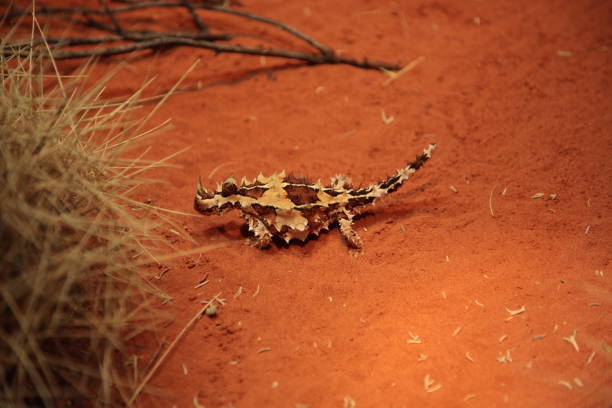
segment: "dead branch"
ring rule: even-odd
[[[94,57],[105,57],[138,51],[183,46],[213,50],[217,53],[232,53],[276,57],[302,61],[311,64],[342,64],[367,69],[381,69],[394,70],[399,69],[398,65],[385,62],[371,60],[367,57],[360,59],[340,56],[332,49],[293,27],[278,21],[241,10],[212,4],[213,0],[197,3],[190,0],[164,1],[143,1],[123,0],[124,5],[111,7],[107,0],[99,0],[99,8],[83,7],[38,7],[35,11],[37,18],[53,19],[55,17],[66,18],[86,28],[104,32],[104,35],[59,38],[51,37],[45,40],[52,46],[50,51],[54,59],[58,60]],[[197,12],[203,10],[232,15],[248,20],[268,25],[285,32],[316,50],[312,52],[268,47],[250,47],[230,42],[237,36],[232,33],[209,33],[209,26]],[[128,30],[129,20],[121,18],[128,12],[147,10],[154,8],[185,9],[189,14],[197,31],[193,32],[140,31]],[[5,55],[28,55],[32,47],[37,52],[45,54],[49,52],[45,47],[38,47],[43,40],[9,42],[4,49]],[[4,21],[10,21],[32,15],[32,11],[13,6],[4,13]],[[75,50],[73,46],[82,46]]]

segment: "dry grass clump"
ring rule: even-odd
[[[138,265],[149,262],[164,244],[152,229],[164,222],[158,210],[129,198],[138,185],[154,181],[138,178],[143,171],[163,163],[143,161],[142,155],[131,158],[128,149],[152,131],[143,132],[143,120],[132,121],[129,114],[137,107],[142,90],[122,102],[105,102],[101,97],[106,78],[90,88],[84,87],[86,68],[69,78],[59,76],[52,61],[35,58],[6,57],[4,41],[0,46],[0,227],[0,406],[31,406],[118,405],[128,401],[138,382],[133,367],[124,366],[127,341],[153,325],[162,294],[149,283]]]

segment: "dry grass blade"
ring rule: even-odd
[[[186,333],[205,312],[207,308],[213,304],[222,293],[216,295],[201,308],[183,328],[150,370],[142,381],[135,390],[128,402],[128,405],[132,405],[136,400],[140,393],[170,353]]]
[[[137,385],[137,366],[129,368],[120,363],[129,340],[155,327],[161,316],[157,308],[164,296],[145,276],[139,265],[163,256],[171,247],[153,230],[172,221],[158,209],[140,202],[131,196],[136,187],[153,181],[138,177],[146,170],[165,165],[168,158],[151,161],[130,150],[151,133],[142,122],[130,120],[130,114],[138,108],[142,89],[122,103],[106,103],[102,96],[106,78],[89,89],[83,87],[88,65],[71,77],[62,77],[57,65],[34,55],[6,57],[5,47],[8,41],[6,36],[0,44],[0,229],[0,363],[0,406],[47,406],[80,405],[86,401],[95,405],[118,406],[127,402]],[[37,47],[49,48],[44,41]]]

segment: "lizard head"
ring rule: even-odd
[[[233,204],[223,199],[238,192],[238,186],[234,180],[230,178],[225,181],[222,185],[218,185],[215,191],[209,191],[203,187],[200,179],[198,182],[194,203],[194,208],[201,213],[207,215],[218,214],[216,215],[222,214],[235,207]]]

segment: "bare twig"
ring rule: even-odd
[[[306,35],[296,29],[285,24],[271,19],[246,12],[227,8],[223,8],[215,6],[203,5],[202,8],[235,15],[250,19],[274,26],[285,31],[306,42],[318,50],[324,55],[330,55],[334,52],[329,48]]]
[[[399,65],[369,60],[368,58],[358,59],[339,56],[330,48],[298,30],[281,22],[244,11],[207,4],[193,3],[189,0],[128,2],[126,6],[110,8],[105,0],[99,0],[100,8],[78,7],[41,7],[36,10],[37,15],[53,16],[62,15],[74,18],[81,17],[81,21],[76,21],[84,26],[107,32],[112,35],[84,37],[50,38],[47,42],[55,45],[50,52],[55,60],[111,56],[139,51],[179,46],[185,46],[208,49],[220,53],[235,53],[251,55],[276,57],[303,61],[310,64],[344,64],[366,69],[398,70]],[[228,14],[270,25],[287,33],[315,48],[317,52],[306,52],[288,49],[281,49],[265,47],[251,47],[227,43],[234,38],[234,34],[230,33],[211,34],[197,12],[204,10]],[[127,30],[118,17],[124,13],[161,7],[166,8],[182,8],[188,11],[199,31],[195,33]],[[41,44],[37,41],[28,43],[20,41],[8,45],[5,49],[5,55],[25,55],[32,48]],[[7,14],[7,20],[30,15],[29,10],[13,7]],[[74,45],[91,46],[73,49]],[[110,24],[98,20],[105,17]],[[46,51],[36,50],[46,55]],[[111,44],[118,41],[122,44]]]
[[[191,15],[195,25],[201,31],[207,31],[207,27],[203,22],[198,14],[197,15],[196,8],[187,0],[181,0],[181,3],[185,5]]]

